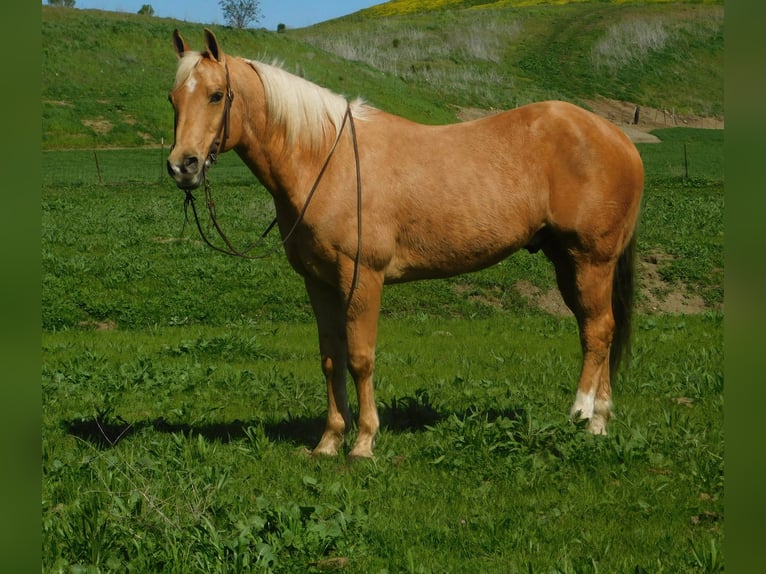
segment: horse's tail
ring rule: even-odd
[[[629,359],[630,351],[635,282],[635,268],[636,236],[635,231],[628,243],[619,257],[613,279],[612,300],[612,309],[615,322],[615,330],[610,351],[610,381],[615,382],[617,374],[621,361]]]

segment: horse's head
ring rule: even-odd
[[[199,186],[208,167],[224,149],[228,137],[230,108],[233,95],[231,90],[228,69],[224,55],[214,34],[205,28],[205,35],[207,51],[202,53],[191,51],[177,29],[172,35],[179,62],[175,83],[168,97],[175,111],[174,143],[167,161],[167,171],[181,189],[193,189]]]

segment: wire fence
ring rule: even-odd
[[[170,145],[162,145],[155,147],[127,148],[114,149],[102,148],[42,152],[42,186],[47,187],[100,184],[107,185],[164,184],[173,185],[165,167]],[[692,178],[702,178],[717,181],[723,181],[723,170],[722,155],[718,153],[722,141],[712,147],[692,135],[687,137],[675,138],[656,148],[651,144],[640,147],[646,164],[652,166],[646,176],[655,178],[678,177],[685,179]],[[249,186],[257,183],[255,177],[235,153],[221,154],[217,164],[211,172],[211,180],[220,184]],[[724,133],[718,130],[706,131],[705,142],[712,137],[721,141]]]
[[[58,186],[92,184],[118,185],[127,184],[158,184],[170,181],[166,167],[166,161],[169,150],[168,144],[156,147],[117,149],[101,148],[59,151],[42,151],[42,186]],[[254,176],[235,154],[223,154],[215,168],[215,180],[235,185],[255,183]]]

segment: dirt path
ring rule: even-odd
[[[599,115],[607,119],[625,131],[634,143],[656,143],[661,141],[649,132],[656,129],[670,127],[689,127],[709,129],[724,129],[724,117],[708,117],[676,114],[674,110],[663,110],[638,106],[633,103],[605,98],[598,98],[585,101],[586,106]],[[462,121],[467,121],[495,114],[499,110],[487,110],[476,108],[470,108],[458,107],[456,115]],[[638,123],[634,122],[638,108]]]
[[[676,114],[674,110],[663,110],[640,106],[638,110],[638,123],[634,125],[634,115],[637,105],[633,103],[604,98],[599,98],[591,100],[585,100],[586,105],[597,114],[608,119],[621,127],[627,125],[636,130],[647,132],[655,129],[669,127],[688,127],[710,129],[724,129],[724,117],[706,117],[694,115],[684,115]]]

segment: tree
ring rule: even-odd
[[[252,22],[258,22],[262,16],[260,9],[260,0],[219,0],[219,4],[223,12],[224,17],[228,25],[237,28],[244,29]]]
[[[136,12],[140,15],[152,16],[154,15],[154,11],[153,7],[149,4],[145,4]]]
[[[48,0],[48,4],[52,6],[74,7],[75,5],[75,0]]]

